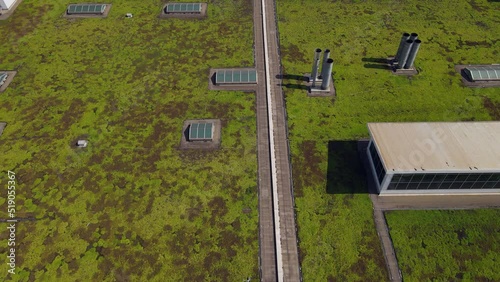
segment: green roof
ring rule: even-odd
[[[213,123],[194,123],[190,125],[189,130],[189,140],[211,140],[213,137]]]
[[[103,14],[106,8],[106,4],[70,4],[67,9],[67,14]]]
[[[467,67],[464,69],[468,76],[474,81],[500,80],[500,65],[493,65],[489,66],[483,66]]]
[[[244,83],[257,83],[257,74],[255,69],[250,69],[252,70],[221,70],[217,71],[216,76],[216,84],[235,83],[233,84]]]
[[[202,9],[202,7],[201,3],[168,3],[165,9],[166,14],[167,13],[200,13]]]

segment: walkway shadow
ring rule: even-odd
[[[359,141],[354,140],[350,141],[330,141],[328,144],[328,158],[327,177],[326,192],[329,194],[369,194],[366,178],[366,174],[360,157],[362,152],[357,149],[360,147]]]
[[[279,79],[285,79],[301,81],[308,82],[309,80],[309,78],[305,76],[301,75],[285,74],[279,74],[281,75],[276,75],[276,78]]]

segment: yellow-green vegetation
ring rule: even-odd
[[[371,204],[366,193],[365,178],[359,164],[354,140],[368,137],[366,122],[404,121],[456,121],[500,119],[500,88],[474,89],[463,87],[460,76],[454,69],[455,64],[500,63],[500,42],[497,35],[500,25],[498,18],[500,2],[476,1],[326,1],[277,0],[277,10],[284,77],[311,73],[314,48],[331,49],[331,56],[334,60],[333,73],[337,98],[308,98],[299,81],[289,79],[284,81],[289,125],[303,276],[305,281],[349,280],[368,281],[380,281],[388,279],[373,222]],[[402,32],[417,32],[422,42],[415,64],[420,74],[410,78],[393,75],[378,62],[396,53]],[[327,172],[331,176],[327,185]]]
[[[209,3],[208,18],[203,20],[158,19],[163,1],[114,0],[108,18],[67,19],[62,17],[67,5],[75,1],[24,0],[9,20],[0,22],[0,70],[16,69],[18,73],[6,91],[0,95],[0,120],[8,123],[0,139],[1,184],[7,186],[7,170],[15,171],[17,178],[16,216],[36,220],[17,223],[16,274],[10,277],[20,281],[237,281],[258,277],[258,215],[257,211],[255,98],[251,93],[207,90],[209,67],[253,66],[251,2],[246,0],[222,0]],[[215,151],[179,151],[183,120],[215,117],[222,120],[222,149]],[[1,231],[0,253],[7,254],[7,231]],[[89,139],[88,148],[78,149],[73,145],[78,138]],[[0,206],[7,210],[6,191],[1,195]],[[0,272],[7,277],[7,263],[1,263]],[[124,18],[127,12],[134,13],[134,18]]]
[[[500,275],[498,263],[500,259],[500,209],[495,209],[479,210],[423,211],[391,211],[385,213],[386,218],[404,281],[500,281]]]

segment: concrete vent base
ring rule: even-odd
[[[396,69],[392,71],[392,74],[396,75],[405,76],[410,76],[417,75],[418,73],[418,71],[413,67],[414,68],[406,69]]]
[[[325,90],[321,89],[321,81],[316,80],[315,87],[312,87],[312,81],[306,82],[307,95],[310,97],[323,97],[336,96],[336,93],[335,86],[332,78],[329,85],[329,88]],[[303,76],[307,77],[310,77],[310,73],[308,73]]]
[[[416,75],[419,73],[418,72],[415,67],[413,67],[409,69],[399,69],[397,68],[398,66],[396,62],[394,61],[394,57],[388,57],[387,59],[387,63],[388,69],[390,69],[393,75],[410,76]]]

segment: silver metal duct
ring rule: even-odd
[[[421,43],[421,40],[418,39],[414,41],[410,50],[408,57],[404,66],[403,67],[404,69],[408,69],[412,68],[412,67]]]
[[[398,68],[400,69],[404,66],[406,62],[413,43],[413,41],[412,40],[408,40],[406,41],[405,42],[403,48],[400,55],[400,59],[398,61]]]
[[[323,56],[323,63],[325,63],[330,57],[330,49],[325,49]]]
[[[318,74],[319,67],[319,63],[321,52],[322,50],[318,48],[318,49],[315,50],[313,65],[311,73],[312,85],[314,87]]]
[[[414,41],[418,38],[418,34],[416,33],[411,33],[409,40],[413,40]]]
[[[326,49],[323,54],[322,67],[321,73],[323,74],[323,69],[325,69],[326,65],[327,62],[330,57],[330,50],[328,49]]]
[[[328,90],[332,74],[333,64],[333,59],[329,58],[325,63],[322,70],[322,80],[321,89],[324,90]]]
[[[409,39],[410,35],[409,33],[403,33],[398,49],[396,54],[394,58],[394,61],[399,61],[399,57],[403,48],[405,42]]]

